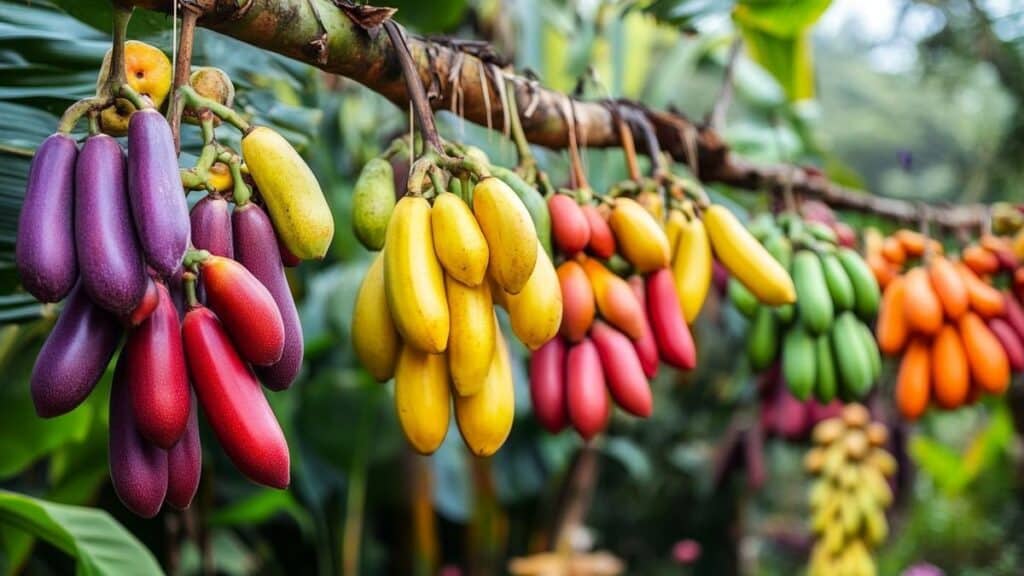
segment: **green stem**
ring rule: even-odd
[[[432,154],[427,154],[415,161],[410,172],[407,185],[407,193],[416,196],[422,196],[423,181],[427,176],[432,168],[435,164],[436,156]]]
[[[90,136],[94,136],[100,133],[101,129],[100,128],[99,117],[97,111],[91,111],[88,115],[89,130]]]
[[[188,269],[192,269],[211,257],[211,253],[205,250],[201,250],[190,248],[186,253],[183,262],[183,266]]]
[[[95,96],[82,99],[69,106],[62,115],[58,125],[58,131],[63,134],[70,134],[80,119],[90,112],[99,110],[108,106],[114,101],[111,97]]]
[[[137,110],[141,110],[154,107],[151,101],[137,92],[126,83],[121,85],[116,91],[117,96],[127,100],[133,104]]]
[[[178,93],[182,98],[186,107],[193,108],[198,110],[207,109],[219,118],[235,127],[244,134],[251,130],[251,125],[236,111],[214,100],[199,95],[191,86],[183,85],[178,89]]]
[[[193,272],[187,271],[182,274],[182,281],[186,307],[191,309],[199,306],[196,290],[196,276]]]
[[[205,187],[205,178],[194,171],[194,169],[181,169],[179,172],[183,188],[187,190],[197,190]]]
[[[236,156],[232,156],[227,163],[231,172],[233,181],[233,200],[236,206],[244,206],[250,201],[251,195],[251,190],[245,182],[243,178],[241,167],[241,160]]]
[[[443,174],[440,168],[436,164],[430,168],[429,175],[434,190],[435,196],[439,195],[445,191],[446,189],[443,182]]]

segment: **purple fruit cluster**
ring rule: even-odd
[[[115,489],[126,506],[141,516],[154,516],[165,500],[176,507],[188,507],[199,483],[201,463],[196,407],[190,391],[180,335],[180,319],[163,282],[180,276],[182,261],[190,242],[189,213],[181,185],[172,133],[166,119],[156,110],[142,110],[132,115],[129,126],[127,155],[116,139],[104,134],[90,135],[80,148],[70,136],[58,132],[40,145],[31,166],[16,242],[16,263],[25,289],[42,302],[66,301],[55,326],[39,354],[31,378],[31,391],[37,414],[48,418],[65,414],[83,403],[102,376],[128,328],[128,341],[118,360],[110,401],[110,470]]]
[[[105,134],[90,135],[80,147],[67,134],[56,133],[42,143],[32,164],[16,244],[17,264],[25,289],[43,302],[65,301],[61,315],[39,354],[30,382],[35,409],[41,417],[56,417],[75,409],[90,395],[127,334],[114,371],[109,410],[110,473],[115,491],[126,507],[144,518],[156,515],[165,503],[178,508],[189,507],[198,487],[202,464],[197,412],[202,406],[211,422],[230,421],[229,431],[243,430],[253,417],[253,399],[244,410],[227,413],[238,381],[220,382],[230,394],[220,399],[205,380],[189,379],[190,369],[215,373],[222,359],[214,354],[205,367],[192,366],[197,360],[186,353],[183,338],[182,261],[190,246],[239,262],[236,269],[249,278],[207,286],[206,280],[196,286],[201,299],[208,292],[211,306],[226,302],[249,314],[243,292],[263,292],[266,311],[280,312],[278,346],[272,364],[251,367],[246,363],[241,373],[255,384],[254,371],[265,386],[273,390],[287,389],[298,375],[303,359],[303,334],[283,266],[298,264],[286,259],[270,219],[260,206],[243,200],[233,210],[227,199],[214,192],[198,202],[189,214],[170,128],[164,117],[154,110],[134,112],[129,123],[127,155],[118,141]],[[277,464],[274,486],[288,485],[287,444],[277,427],[283,458]],[[213,257],[200,266],[200,280],[214,273]],[[240,444],[230,433],[229,444],[247,447],[252,439],[244,434]],[[266,481],[239,465],[254,481]],[[192,311],[204,308],[193,300]]]

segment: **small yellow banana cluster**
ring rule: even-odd
[[[471,206],[458,195],[444,190],[429,201],[424,196],[408,195],[397,202],[387,225],[383,249],[370,268],[358,292],[353,319],[353,346],[363,366],[379,381],[395,378],[395,400],[399,421],[408,440],[417,451],[428,455],[438,448],[448,432],[452,395],[456,421],[466,444],[475,455],[489,456],[499,449],[510,432],[514,416],[514,389],[508,348],[499,328],[493,304],[503,305],[509,313],[513,332],[529,348],[536,349],[555,336],[561,323],[562,303],[558,276],[545,250],[540,246],[534,225],[523,203],[510,187],[497,178],[485,177],[473,187]]]
[[[877,573],[870,551],[883,543],[889,533],[885,511],[892,503],[893,495],[887,479],[895,474],[897,466],[895,459],[884,449],[888,435],[885,425],[871,421],[867,409],[860,404],[848,404],[843,410],[841,416],[823,421],[816,426],[812,434],[814,446],[807,454],[804,462],[806,471],[818,477],[812,485],[809,495],[811,511],[811,527],[817,538],[810,560],[809,576],[844,574],[855,576],[869,576]]]

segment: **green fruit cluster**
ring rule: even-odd
[[[884,448],[889,434],[884,425],[871,421],[867,409],[858,404],[849,404],[839,417],[823,421],[816,426],[812,434],[814,445],[805,457],[805,470],[817,477],[810,488],[811,528],[817,538],[811,554],[808,572],[810,576],[841,574],[855,576],[869,576],[877,573],[870,551],[883,543],[889,533],[885,510],[892,504],[893,496],[888,480],[896,473],[896,461]]]
[[[753,222],[750,228],[767,249],[790,273],[796,286],[797,300],[795,304],[773,307],[760,304],[751,292],[735,279],[730,279],[727,293],[734,306],[751,321],[746,350],[752,369],[761,372],[780,359],[783,376],[792,394],[802,401],[813,396],[824,404],[837,397],[847,401],[864,398],[881,373],[881,356],[868,324],[877,315],[880,293],[878,284],[864,260],[851,248],[839,246],[834,232],[829,227],[816,222],[805,222],[789,212],[776,218],[764,217]]]

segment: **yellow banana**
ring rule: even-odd
[[[790,275],[750,233],[736,217],[727,209],[718,205],[712,205],[703,212],[703,219],[711,245],[719,260],[728,270],[734,276],[764,304],[775,306],[793,303],[796,299],[796,291]]]
[[[639,193],[636,197],[636,202],[644,208],[658,222],[663,222],[665,214],[665,206],[663,198],[661,194],[653,191],[648,190]]]
[[[414,449],[423,454],[430,454],[440,446],[448,432],[450,412],[450,394],[448,384],[448,369],[446,355],[425,353],[408,346],[403,346],[395,369],[395,403],[399,422],[406,437]]]
[[[644,274],[669,265],[671,258],[668,238],[658,221],[646,209],[633,199],[622,197],[616,198],[608,221],[615,235],[619,251],[633,266],[639,273]]]
[[[502,445],[510,433],[514,418],[515,398],[509,353],[505,341],[497,324],[497,317],[492,315],[496,336],[496,344],[490,368],[481,390],[476,395],[465,397],[455,396],[455,415],[460,432],[467,446],[474,455],[487,457],[495,453]]]
[[[315,175],[298,153],[280,134],[267,127],[256,127],[243,137],[241,142],[242,156],[259,191],[268,208],[272,222],[284,245],[297,257],[303,259],[320,259],[326,254],[334,234],[334,219]]]
[[[452,382],[459,396],[468,396],[476,394],[482,387],[491,365],[496,339],[489,283],[484,282],[474,287],[466,286],[450,276],[446,276],[446,288],[450,319],[450,328],[448,344],[448,361]]]
[[[489,269],[491,274],[506,293],[515,294],[520,292],[532,273],[537,259],[538,246],[536,229],[525,206],[509,186],[495,177],[485,177],[473,189],[473,211],[489,248]]]
[[[849,497],[845,497],[840,501],[839,516],[840,522],[846,534],[851,537],[857,534],[861,523],[861,515],[856,501]]]
[[[398,354],[402,344],[393,322],[386,299],[383,265],[383,253],[378,253],[363,279],[356,298],[352,320],[352,341],[355,352],[361,363],[375,379],[382,382],[390,379],[393,375]]]
[[[387,229],[384,254],[384,277],[388,304],[397,329],[406,345],[428,353],[439,353],[446,350],[449,332],[449,312],[445,294],[444,275],[433,249],[431,225],[431,208],[427,200],[421,197],[406,196],[397,203]]]
[[[534,270],[529,280],[520,293],[506,295],[507,306],[513,331],[520,340],[531,350],[536,350],[546,343],[558,333],[562,316],[562,297],[559,278],[553,265],[544,250],[540,248],[538,242],[538,256]]]
[[[673,275],[681,306],[687,323],[692,323],[700,312],[710,288],[712,277],[712,257],[711,248],[703,222],[699,219],[694,218],[684,223],[679,232],[676,251],[672,264]]]
[[[484,280],[488,265],[489,254],[488,245],[472,212],[466,203],[457,196],[449,192],[443,192],[434,199],[431,217],[434,250],[440,263],[449,276],[468,286],[478,286]]]
[[[669,211],[667,221],[665,225],[665,233],[669,244],[671,259],[674,261],[678,245],[678,239],[683,227],[686,225],[687,219],[681,210],[673,208]]]

